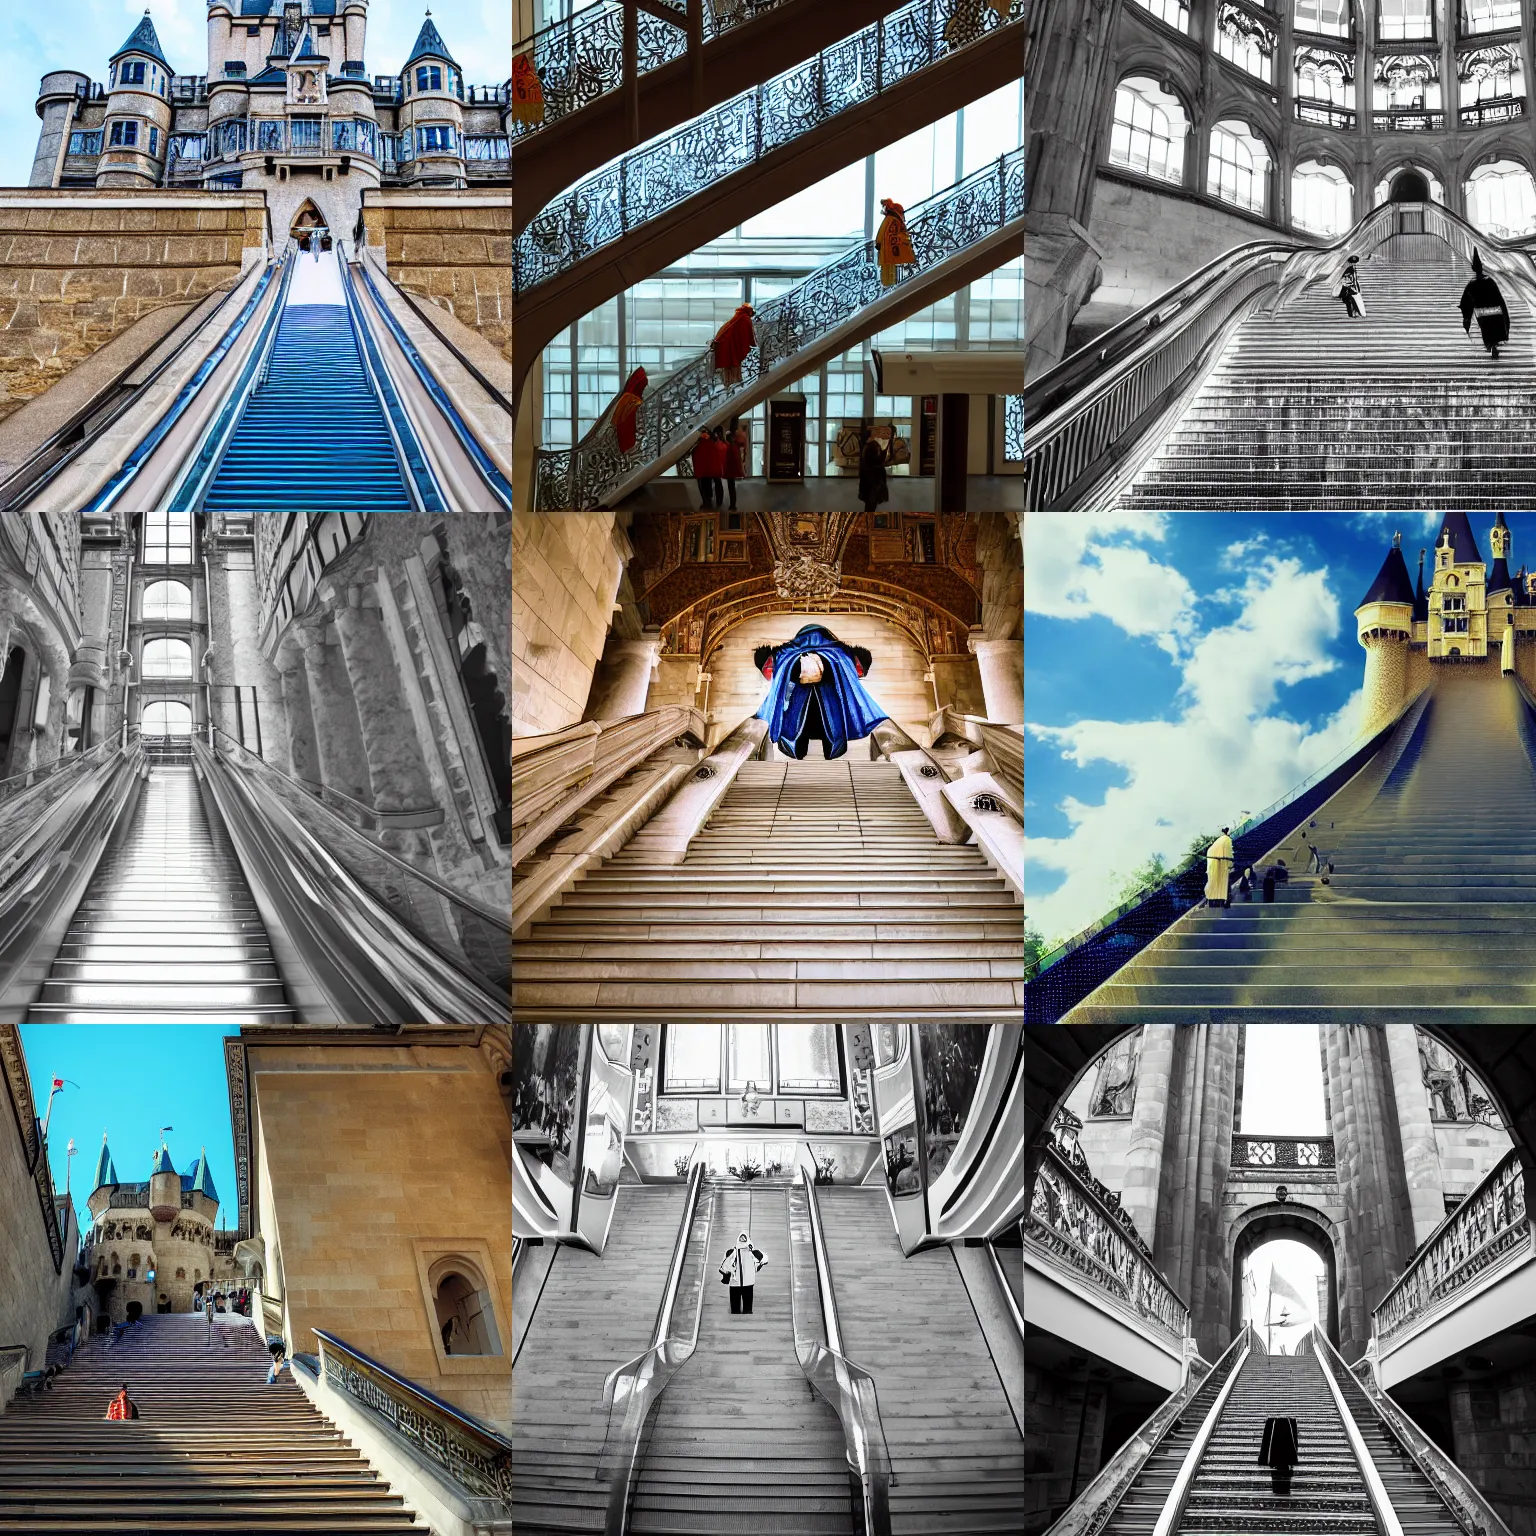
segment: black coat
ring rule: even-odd
[[[866,443],[861,456],[858,494],[861,501],[881,504],[889,500],[888,484],[885,472],[885,451],[878,439],[872,437]]]
[[[1288,1468],[1299,1462],[1298,1432],[1296,1420],[1292,1417],[1271,1417],[1266,1419],[1257,1461],[1271,1467]]]
[[[1465,287],[1460,303],[1465,330],[1469,330],[1474,314],[1480,310],[1497,309],[1498,315],[1478,315],[1480,330],[1486,345],[1497,345],[1508,339],[1509,331],[1509,316],[1506,303],[1496,282],[1485,273],[1475,276]]]

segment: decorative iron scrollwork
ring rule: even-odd
[[[1267,1168],[1331,1169],[1336,1167],[1335,1147],[1331,1137],[1303,1138],[1280,1138],[1233,1135],[1231,1164],[1234,1169]]]
[[[1004,415],[1004,459],[1009,462],[1022,462],[1024,455],[1024,397],[1020,395],[1005,396]]]
[[[786,293],[766,302],[755,314],[757,343],[743,361],[741,384],[729,386],[720,378],[709,350],[690,360],[648,391],[635,414],[636,443],[628,455],[620,450],[613,427],[605,415],[574,449],[539,454],[537,505],[544,510],[589,509],[603,505],[608,494],[638,469],[657,461],[692,441],[703,422],[728,415],[732,400],[753,389],[764,376],[886,294],[870,243],[862,240],[841,257],[814,272]],[[1024,203],[1024,150],[1008,154],[907,212],[916,261],[899,280],[908,281],[1022,216]]]

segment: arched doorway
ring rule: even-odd
[[[1428,182],[1424,175],[1417,170],[1405,169],[1397,174],[1392,180],[1389,193],[1389,201],[1393,203],[1425,203],[1431,200]]]
[[[489,1290],[477,1267],[460,1255],[438,1261],[432,1268],[433,1298],[437,1325],[444,1355],[500,1355],[501,1347]]]
[[[1340,1348],[1337,1256],[1335,1251],[1333,1223],[1325,1216],[1308,1208],[1275,1201],[1253,1209],[1244,1218],[1236,1231],[1231,1263],[1232,1289],[1231,1331],[1233,1337],[1242,1328],[1244,1319],[1243,1277],[1248,1258],[1267,1243],[1279,1238],[1302,1244],[1321,1259],[1327,1279],[1327,1297],[1325,1331],[1334,1348]]]
[[[325,249],[330,249],[331,235],[327,220],[312,201],[306,200],[301,206],[290,227],[290,236],[301,250],[310,250],[318,243]]]

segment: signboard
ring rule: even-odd
[[[864,444],[872,436],[879,440],[886,455],[886,468],[910,464],[911,454],[908,439],[900,435],[896,424],[889,419],[871,418],[845,418],[839,422],[828,446],[829,462],[838,468],[853,473],[858,473]]]
[[[917,473],[922,476],[933,476],[936,468],[936,445],[938,410],[938,398],[935,394],[921,397],[918,429],[919,447],[919,460]]]
[[[770,482],[797,482],[805,479],[806,402],[804,395],[773,397],[768,402],[768,423],[765,479]]]

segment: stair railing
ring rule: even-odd
[[[1025,150],[1007,153],[907,211],[916,263],[903,269],[895,289],[883,286],[872,242],[863,239],[754,312],[756,343],[741,364],[741,381],[728,385],[716,369],[712,350],[706,349],[645,392],[635,417],[636,443],[627,454],[619,448],[610,406],[574,449],[539,452],[534,506],[549,510],[588,509],[609,503],[650,475],[661,473],[685,454],[701,427],[723,419],[774,386],[775,377],[795,377],[794,359],[893,293],[984,239],[1017,225],[1022,229],[1025,187]]]
[[[510,1515],[513,1485],[511,1442],[481,1420],[447,1402],[323,1329],[312,1329],[320,1345],[320,1364],[325,1382],[383,1422],[390,1432],[404,1440],[470,1498],[493,1501]]]
[[[693,1296],[682,1296],[682,1280],[706,1170],[704,1160],[697,1160],[690,1171],[682,1216],[679,1224],[649,1348],[608,1374],[602,1394],[608,1408],[607,1427],[595,1477],[609,1486],[604,1536],[626,1536],[633,1485],[642,1456],[644,1434],[657,1399],[696,1347],[714,1215],[712,1202],[700,1249],[701,1257]],[[692,1330],[685,1336],[678,1321],[680,1307],[693,1303]],[[623,1409],[619,1423],[615,1426],[614,1409]]]
[[[1322,1330],[1314,1327],[1310,1332],[1316,1357],[1365,1484],[1381,1536],[1403,1536],[1402,1525],[1382,1483],[1379,1472],[1339,1386],[1328,1358],[1330,1354],[1338,1361]]]
[[[1371,211],[1344,237],[1319,247],[1299,235],[1238,245],[1091,341],[1031,383],[1024,391],[1026,504],[1029,510],[1081,508],[1143,446],[1149,431],[1196,388],[1233,329],[1262,304],[1278,311],[1301,291],[1338,267],[1347,255],[1362,253],[1399,232],[1438,234],[1465,258],[1475,246],[1491,276],[1505,280],[1536,309],[1536,263],[1524,248],[1481,234],[1441,205],[1385,204]]]
[[[1467,1536],[1511,1536],[1508,1525],[1467,1476],[1417,1425],[1372,1378],[1369,1358],[1363,1357],[1351,1370],[1323,1332],[1315,1327],[1310,1332],[1317,1355],[1328,1355],[1331,1376],[1343,1387],[1358,1390],[1394,1440],[1402,1448],[1439,1495]]]
[[[1099,1536],[1121,1502],[1167,1435],[1179,1426],[1188,1407],[1206,1386],[1224,1383],[1246,1356],[1249,1330],[1244,1327],[1211,1366],[1193,1362],[1185,1383],[1165,1400],[1103,1466],[1089,1484],[1047,1531],[1046,1536]]]
[[[796,1355],[809,1386],[833,1408],[843,1429],[850,1480],[857,1487],[860,1513],[859,1536],[891,1536],[889,1490],[896,1480],[884,1431],[873,1374],[846,1356],[832,1273],[813,1176],[801,1163],[799,1188],[804,1191],[811,1240],[809,1258],[814,1267],[826,1343],[816,1342],[795,1316]],[[789,1252],[796,1257],[800,1255],[791,1224]],[[802,1353],[802,1333],[812,1340]],[[795,1286],[791,1283],[791,1302],[794,1315]]]

